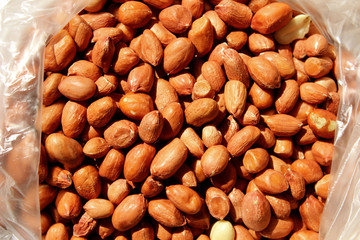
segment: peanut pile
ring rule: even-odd
[[[136,1],[114,0],[91,0],[86,8],[76,16],[57,34],[52,37],[45,50],[42,120],[42,151],[39,172],[42,239],[50,240],[57,239],[176,240],[180,239],[217,240],[283,239],[300,240],[319,239],[319,225],[328,190],[339,96],[336,82],[334,48],[316,29],[308,16],[292,10],[288,4],[264,0],[150,0]]]

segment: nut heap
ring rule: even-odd
[[[50,40],[45,51],[45,79],[43,87],[42,132],[42,157],[39,171],[42,232],[45,240],[60,239],[158,239],[162,240],[179,239],[223,240],[242,239],[318,239],[319,223],[327,196],[339,97],[334,74],[335,50],[312,24],[309,17],[294,11],[287,4],[264,0],[181,0],[151,0],[135,1],[113,0],[93,0],[85,10],[71,20],[68,25]]]

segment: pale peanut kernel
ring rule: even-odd
[[[311,19],[310,16],[303,14],[299,15],[298,15],[291,20],[288,24],[276,32],[274,36],[277,42],[281,44],[289,44],[295,40],[299,39],[303,39],[308,32],[309,32]]]

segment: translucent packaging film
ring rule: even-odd
[[[41,87],[43,79],[43,62],[44,48],[49,37],[57,32],[77,13],[85,6],[87,1],[73,0],[1,0],[0,5],[0,214],[0,239],[41,239],[40,226],[40,212],[38,194],[38,167],[40,152],[41,120]],[[360,46],[360,5],[358,1],[348,0],[341,1],[331,0],[281,0],[290,4],[293,8],[309,15],[322,32],[335,47],[337,52],[336,73],[339,82],[340,104],[338,115],[338,126],[335,141],[335,149],[331,172],[331,186],[323,214],[320,230],[321,239],[329,240],[352,239],[360,239],[360,161],[360,129],[358,84],[360,80],[359,74]]]
[[[41,239],[40,226],[40,212],[38,194],[38,167],[40,152],[41,122],[41,108],[44,48],[49,37],[60,30],[72,17],[84,7],[85,1],[64,0],[60,1],[50,0],[1,0],[0,5],[0,214],[0,239]]]

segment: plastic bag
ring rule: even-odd
[[[72,17],[84,7],[84,1],[75,0],[53,1],[27,0],[4,0],[0,4],[0,127],[0,239],[40,239],[40,230],[37,174],[40,140],[40,115],[41,83],[43,79],[43,55],[45,43],[49,36],[60,30]],[[332,184],[323,214],[320,231],[321,239],[360,239],[360,232],[358,226],[360,222],[360,168],[359,164],[360,144],[360,130],[358,117],[359,107],[359,95],[357,91],[357,85],[359,81],[360,35],[360,5],[355,1],[318,0],[314,1],[302,0],[283,0],[291,5],[295,9],[309,14],[328,40],[334,44],[337,50],[337,74],[341,99],[338,117],[338,127],[335,143],[334,159],[331,172]]]
[[[358,42],[360,38],[360,6],[358,2],[349,0],[343,1],[311,1],[289,0],[285,2],[290,4],[293,8],[309,14],[314,22],[331,43],[335,45],[337,54],[336,73],[339,83],[340,104],[337,117],[338,121],[338,127],[335,139],[335,147],[331,173],[331,185],[329,193],[322,217],[320,229],[320,238],[325,240],[356,239],[360,239],[360,167],[359,162],[360,148],[360,118],[358,117],[359,111],[359,92],[360,68],[359,64],[360,56],[360,45]]]
[[[0,239],[41,239],[40,226],[40,213],[38,195],[38,169],[41,129],[40,125],[41,89],[41,84],[43,80],[43,58],[45,44],[50,35],[57,32],[78,12],[84,7],[85,1],[65,0],[61,1],[37,0],[1,0],[0,5],[0,61],[1,65],[0,72],[0,213]]]

